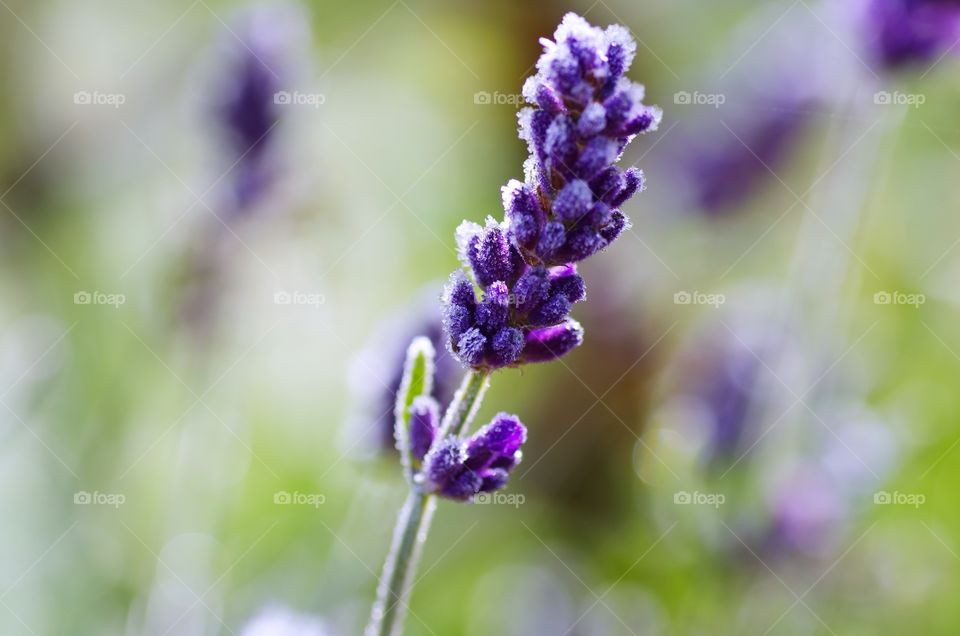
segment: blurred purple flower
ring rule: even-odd
[[[815,102],[810,98],[780,99],[772,108],[751,111],[748,116],[733,123],[733,132],[728,130],[691,134],[678,153],[677,168],[699,208],[710,215],[717,215],[735,208],[746,201],[767,180],[775,179],[771,172],[776,172],[792,155],[809,121],[809,110]]]
[[[868,43],[874,56],[884,67],[892,69],[932,61],[954,47],[960,37],[960,0],[869,0],[866,19]]]
[[[423,291],[409,307],[398,311],[376,329],[368,344],[354,360],[351,366],[351,382],[356,402],[365,413],[358,418],[363,429],[373,428],[377,448],[388,450],[395,448],[394,429],[394,409],[403,374],[403,364],[406,354],[406,344],[419,335],[430,339],[436,352],[432,397],[441,403],[447,403],[452,397],[459,383],[463,367],[443,347],[443,330],[436,304],[436,293],[433,288]]]
[[[465,221],[456,232],[462,265],[473,274],[473,282],[460,269],[452,275],[443,296],[444,320],[449,349],[467,366],[490,369],[552,360],[564,355],[583,342],[581,325],[568,316],[572,304],[585,299],[585,286],[574,265],[612,243],[628,224],[619,207],[642,187],[642,174],[633,167],[621,172],[614,165],[633,136],[655,129],[661,117],[659,109],[643,105],[643,87],[623,77],[634,56],[635,44],[624,27],[615,25],[601,31],[573,13],[567,14],[555,34],[555,41],[543,39],[544,52],[537,64],[538,72],[524,83],[524,96],[532,105],[519,112],[520,136],[527,142],[530,154],[525,164],[526,183],[512,180],[501,190],[506,219],[502,224],[489,217],[484,227]],[[483,290],[478,301],[473,283]]]
[[[227,50],[218,73],[217,94],[213,115],[223,132],[225,151],[233,172],[231,178],[234,214],[241,214],[258,201],[271,186],[277,176],[276,153],[276,127],[281,120],[281,111],[276,96],[292,82],[293,58],[299,54],[298,42],[302,31],[303,18],[295,8],[285,7],[258,8],[247,12],[232,26],[229,37],[224,36]]]

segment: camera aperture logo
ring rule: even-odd
[[[897,491],[890,492],[886,491],[879,491],[874,494],[873,500],[875,505],[902,505],[911,506],[917,509],[926,502],[926,498],[924,494],[918,493],[904,493]]]
[[[676,105],[702,105],[711,106],[717,109],[725,103],[726,99],[725,95],[721,93],[704,93],[697,91],[690,92],[688,91],[679,91],[674,94],[673,100]]]
[[[673,500],[675,505],[704,505],[711,506],[717,509],[725,503],[725,495],[721,493],[704,493],[697,491],[690,492],[688,491],[679,491],[674,494]]]
[[[920,293],[906,293],[899,291],[879,291],[874,294],[873,299],[874,304],[879,305],[903,305],[912,306],[918,308],[926,302],[926,298],[924,294]]]
[[[674,304],[679,305],[709,305],[718,308],[726,302],[725,295],[721,294],[707,293],[699,291],[688,291],[682,290],[675,293],[673,297]]]
[[[516,93],[504,93],[497,91],[492,92],[486,91],[480,91],[474,94],[474,104],[479,105],[509,105],[515,108],[524,104],[524,99],[522,94]]]
[[[73,500],[75,505],[102,505],[111,506],[117,509],[125,503],[126,499],[125,495],[121,493],[106,493],[98,491],[89,492],[87,491],[79,491],[74,493]]]
[[[326,300],[324,294],[296,290],[294,291],[281,290],[274,293],[274,304],[279,305],[294,305],[307,306],[317,308],[325,304]]]
[[[309,106],[318,108],[325,103],[325,95],[320,93],[313,93],[296,91],[278,91],[274,93],[273,98],[274,104],[278,105]]]
[[[126,102],[126,96],[121,93],[108,93],[97,91],[91,91],[81,90],[73,94],[73,103],[77,105],[111,106],[118,109]]]
[[[120,293],[109,293],[97,291],[90,292],[81,290],[74,293],[73,298],[74,305],[106,305],[114,307],[116,310],[121,305],[125,304],[126,298],[124,294]]]
[[[477,505],[506,505],[518,508],[525,503],[525,497],[523,494],[496,492],[481,492],[474,496],[473,503]]]
[[[874,103],[877,105],[903,105],[918,108],[926,102],[926,96],[923,94],[918,94],[904,93],[900,91],[879,91],[874,94]]]
[[[288,505],[311,506],[317,509],[324,504],[326,499],[325,495],[318,493],[304,493],[297,491],[292,492],[286,491],[279,491],[274,493],[273,498],[274,505]]]

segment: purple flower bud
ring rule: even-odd
[[[410,408],[409,438],[412,456],[417,460],[423,460],[433,443],[439,426],[439,406],[436,400],[427,396],[417,396]]]
[[[588,211],[593,202],[593,194],[585,180],[573,180],[561,189],[553,203],[553,213],[563,221],[577,221]]]
[[[570,303],[574,303],[584,300],[586,296],[585,284],[583,279],[577,272],[575,266],[572,265],[556,266],[549,271],[550,289],[552,293],[560,293],[564,295]]]
[[[434,486],[442,485],[460,472],[467,457],[465,446],[463,442],[452,436],[435,443],[424,458],[423,474],[429,485]]]
[[[604,130],[606,126],[606,111],[601,103],[591,102],[584,110],[581,115],[577,125],[577,129],[580,136],[584,138],[588,138],[598,134]]]
[[[540,326],[555,325],[566,317],[570,311],[571,303],[563,293],[555,293],[549,300],[530,313],[529,321],[532,326]]]
[[[511,462],[526,440],[526,429],[517,416],[501,412],[496,415],[491,422],[479,430],[468,440],[466,448],[466,465],[473,470],[479,470],[490,467],[501,458],[507,458]]]
[[[562,100],[558,94],[550,87],[545,84],[539,84],[536,89],[535,98],[535,103],[542,109],[552,114],[559,114],[565,110]]]
[[[501,281],[496,281],[486,288],[483,300],[476,312],[478,324],[488,333],[494,333],[506,325],[508,319],[510,292],[506,284]]]
[[[493,337],[491,346],[492,354],[490,361],[493,366],[498,367],[508,366],[516,361],[522,351],[524,344],[524,338],[523,334],[519,329],[512,327],[504,327],[497,332]]]
[[[541,267],[528,269],[520,278],[515,285],[514,290],[518,312],[527,313],[547,300],[551,291],[551,284],[548,278],[548,271]]]
[[[445,288],[442,300],[442,310],[443,326],[450,340],[454,342],[458,341],[465,332],[470,329],[473,324],[476,303],[473,285],[461,270],[457,270],[451,276]]]
[[[508,483],[509,473],[504,469],[489,469],[482,472],[482,480],[479,492],[492,492],[502,488]]]
[[[554,118],[547,131],[545,147],[547,155],[554,163],[555,167],[565,172],[570,171],[567,167],[572,165],[576,158],[577,150],[576,139],[570,119],[564,115],[559,115]]]
[[[596,199],[603,201],[610,205],[614,205],[613,202],[619,193],[623,190],[625,177],[613,166],[606,168],[590,181],[591,189]]]
[[[623,174],[623,182],[621,187],[613,198],[609,200],[610,207],[618,207],[643,188],[643,175],[642,171],[634,167],[629,167]]]
[[[610,243],[599,232],[591,226],[585,225],[577,226],[567,233],[567,240],[563,250],[559,254],[567,261],[574,262],[583,260],[598,252]]]
[[[481,365],[484,361],[487,339],[477,327],[473,327],[468,330],[458,339],[455,351],[457,355],[465,364],[473,366]]]
[[[616,82],[629,68],[632,63],[636,49],[636,45],[626,28],[619,25],[611,25],[606,30],[606,39],[610,42],[607,49],[608,71],[608,82]]]
[[[592,179],[602,170],[616,160],[618,152],[618,146],[617,141],[598,136],[590,140],[585,146],[576,164],[576,173],[585,179]]]
[[[459,501],[467,501],[479,492],[483,484],[483,478],[478,474],[469,470],[462,470],[446,482],[440,490],[440,494],[447,498]]]
[[[530,331],[526,336],[526,343],[520,358],[525,362],[532,363],[549,361],[563,356],[582,343],[583,337],[583,329],[577,321],[569,318],[560,324]]]
[[[530,186],[516,180],[512,180],[501,189],[504,208],[511,232],[520,246],[530,249],[535,245],[543,226],[546,221],[546,216],[542,209],[534,191]]]
[[[550,221],[544,228],[537,246],[537,253],[542,256],[545,260],[549,260],[563,245],[566,239],[566,231],[562,223],[555,221]]]
[[[650,109],[646,109],[632,118],[624,124],[623,130],[623,134],[630,136],[636,135],[645,132],[653,126],[658,120],[659,116],[657,112]]]
[[[611,243],[622,234],[622,232],[630,227],[628,218],[621,211],[617,211],[613,213],[610,223],[600,230],[600,235],[608,244]]]
[[[463,251],[478,283],[484,288],[496,281],[504,281],[511,282],[515,280],[521,260],[503,228],[493,218],[488,218],[486,227],[481,229],[474,224],[461,225],[464,247]]]

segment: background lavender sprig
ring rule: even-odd
[[[466,221],[457,229],[457,246],[465,271],[454,271],[442,297],[443,319],[449,350],[470,370],[440,423],[439,405],[431,396],[434,350],[426,338],[415,339],[409,350],[396,408],[396,439],[412,491],[399,516],[366,635],[395,636],[402,632],[403,609],[409,596],[412,576],[431,519],[435,496],[464,502],[507,485],[510,471],[519,463],[527,433],[518,416],[502,413],[474,434],[464,439],[488,383],[490,372],[498,368],[551,360],[566,354],[582,342],[583,328],[568,315],[573,304],[586,298],[584,281],[576,271],[576,263],[606,248],[629,224],[618,207],[643,187],[642,173],[633,167],[621,172],[615,165],[629,141],[639,133],[655,129],[661,117],[659,109],[643,105],[643,87],[625,78],[636,48],[626,29],[616,25],[602,31],[571,12],[564,17],[552,41],[544,39],[537,74],[526,81],[523,94],[532,105],[519,113],[520,133],[531,153],[525,164],[526,182],[512,180],[503,188],[504,222],[489,217],[484,226]]]

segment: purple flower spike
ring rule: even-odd
[[[543,40],[545,50],[537,65],[538,74],[528,79],[523,89],[526,100],[533,105],[519,112],[520,136],[527,142],[530,155],[525,166],[526,188],[535,192],[544,216],[521,210],[516,195],[503,198],[514,241],[528,262],[552,266],[582,260],[606,247],[619,235],[621,227],[610,227],[614,220],[624,218],[617,208],[642,188],[639,170],[631,168],[623,174],[613,167],[623,150],[635,135],[656,129],[662,115],[659,109],[643,104],[644,88],[623,77],[635,55],[635,45],[626,29],[617,25],[601,31],[573,13],[566,15],[555,33],[555,41]],[[505,190],[515,193],[521,189],[512,181]],[[555,101],[544,98],[559,95],[560,109]]]
[[[477,303],[474,286],[463,273],[452,276],[443,298],[443,313],[450,351],[466,366],[487,370],[554,359],[567,353],[582,342],[582,328],[569,317],[572,305],[585,299],[584,283],[574,264],[606,248],[630,225],[620,206],[643,188],[642,172],[632,167],[622,171],[614,165],[634,135],[655,129],[660,119],[660,109],[643,104],[644,88],[624,77],[635,55],[635,44],[624,27],[595,28],[573,13],[565,15],[552,40],[542,40],[544,51],[537,64],[537,73],[525,82],[522,93],[530,105],[518,114],[520,138],[527,142],[529,155],[524,165],[525,181],[510,180],[501,190],[505,219],[502,224],[489,217],[484,226],[465,221],[456,232],[461,263],[470,271],[483,299]]]
[[[551,361],[568,353],[582,343],[583,337],[583,330],[580,324],[574,320],[569,318],[561,324],[530,331],[526,337],[526,342],[521,357],[524,362],[530,363]]]
[[[434,398],[426,396],[419,396],[413,400],[410,410],[410,420],[409,429],[411,453],[414,459],[422,461],[433,444],[439,425],[439,406]]]

